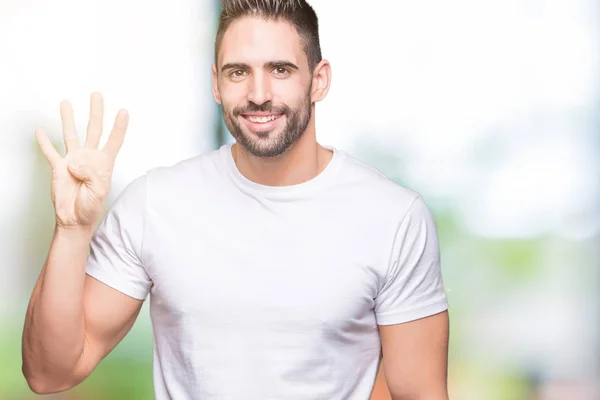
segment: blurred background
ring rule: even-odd
[[[320,20],[322,49],[333,67],[333,83],[328,97],[317,106],[318,141],[344,149],[374,166],[394,180],[421,193],[436,217],[442,249],[443,272],[449,298],[451,317],[450,372],[451,400],[600,400],[600,210],[600,3],[595,0],[447,0],[404,1],[312,0]],[[175,0],[156,2],[136,0],[0,0],[0,266],[0,399],[34,399],[21,375],[20,338],[28,298],[47,253],[54,224],[50,195],[50,170],[34,139],[34,127],[44,127],[62,150],[59,104],[63,98],[72,101],[80,133],[84,135],[91,91],[104,93],[107,128],[121,107],[131,111],[130,129],[116,165],[110,202],[118,195],[129,181],[155,166],[168,165],[231,141],[210,90],[210,71],[219,6],[216,0]],[[152,332],[146,307],[129,335],[82,385],[52,399],[152,399]]]

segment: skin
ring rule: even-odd
[[[394,400],[448,400],[447,377],[449,324],[448,311],[406,323],[379,327],[382,345],[383,361],[379,379],[380,398],[373,397],[373,400],[381,400],[390,398]],[[383,380],[388,388],[384,388]]]
[[[130,330],[144,302],[125,295],[84,274],[86,257],[95,224],[100,216],[110,184],[114,162],[125,136],[129,115],[123,110],[119,113],[107,144],[102,150],[97,148],[102,134],[103,102],[100,93],[93,93],[90,103],[90,117],[85,145],[78,145],[71,105],[67,101],[60,104],[66,150],[65,156],[60,156],[42,130],[36,130],[37,140],[53,171],[52,198],[56,214],[56,225],[48,256],[32,294],[27,312],[22,342],[24,376],[33,392],[44,394],[64,391],[83,381]],[[232,23],[223,38],[218,57],[212,71],[214,98],[222,106],[226,124],[237,140],[231,151],[240,173],[256,183],[273,186],[292,185],[307,181],[318,175],[331,160],[332,153],[317,143],[315,125],[315,104],[326,97],[331,81],[331,68],[328,60],[323,60],[311,70],[299,36],[292,26],[284,22],[268,21],[257,18],[243,18]],[[448,313],[440,314],[408,323],[380,327],[385,370],[381,369],[372,396],[373,400],[391,399],[446,400]],[[268,125],[249,124],[247,119],[256,115],[276,114],[279,118]]]

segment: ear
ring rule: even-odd
[[[320,101],[325,98],[329,90],[331,82],[331,68],[330,64],[327,60],[323,59],[320,63],[316,65],[313,74],[313,81],[311,99],[313,103]]]
[[[215,101],[219,104],[221,104],[221,99],[220,92],[218,86],[218,76],[216,66],[216,64],[212,64],[212,90]]]

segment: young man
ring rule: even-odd
[[[56,213],[56,227],[49,254],[31,298],[23,336],[23,372],[32,390],[40,394],[66,390],[83,381],[128,332],[149,294],[154,334],[154,384],[157,399],[328,399],[368,399],[372,392],[382,356],[386,380],[392,399],[447,400],[448,319],[435,224],[421,196],[393,182],[341,150],[317,144],[315,128],[315,104],[327,95],[331,77],[330,64],[321,57],[316,14],[304,0],[225,0],[216,42],[212,90],[236,143],[171,166],[153,169],[130,184],[115,202],[97,230],[93,231],[109,189],[114,160],[124,139],[128,118],[126,111],[120,112],[105,148],[97,150],[102,131],[102,97],[93,94],[86,143],[79,148],[70,104],[62,102],[61,111],[67,155],[62,158],[39,129],[37,139],[53,170],[52,197]]]

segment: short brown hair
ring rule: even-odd
[[[311,6],[304,0],[221,0],[222,11],[220,15],[220,20],[215,42],[215,63],[217,63],[219,50],[223,36],[229,26],[234,20],[247,16],[255,16],[263,18],[267,20],[281,20],[286,21],[293,25],[303,41],[303,47],[307,57],[310,70],[313,71],[315,67],[322,59],[319,36],[317,15]]]

